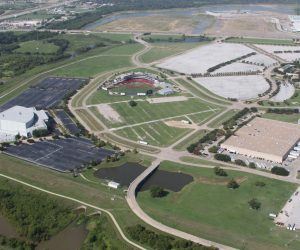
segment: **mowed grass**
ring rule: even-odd
[[[42,41],[29,41],[20,43],[20,48],[16,49],[15,51],[19,53],[37,53],[52,54],[56,53],[59,47],[55,45],[52,43],[48,43],[48,42],[44,40]]]
[[[147,63],[151,63],[155,61],[159,60],[163,58],[178,54],[194,48],[204,43],[192,43],[176,42],[170,43],[152,43],[151,45],[153,46],[147,53],[143,54],[140,58],[143,62]]]
[[[270,113],[266,113],[261,117],[266,118],[280,121],[291,123],[298,124],[298,122],[300,119],[300,115],[298,114],[278,114]]]
[[[145,101],[138,102],[138,106],[132,107],[127,103],[114,103],[110,105],[114,108],[124,119],[127,124],[132,124],[144,122],[161,119],[174,117],[177,116],[181,116],[186,114],[195,113],[201,112],[209,114],[210,110],[206,103],[202,102],[197,99],[193,98],[186,101],[184,101],[165,103],[151,104]]]
[[[205,123],[209,120],[213,118],[219,111],[210,111],[207,113],[201,113],[192,115],[188,115],[189,120],[190,119],[195,123],[199,125],[201,125]]]
[[[190,132],[192,130],[188,129],[171,127],[167,125],[163,122],[157,122],[153,123],[145,124],[138,126],[130,127],[115,131],[117,134],[123,137],[134,141],[138,141],[140,140],[148,142],[150,145],[159,146],[167,146],[175,142],[183,136]]]
[[[269,213],[278,213],[290,196],[295,190],[297,186],[293,184],[245,173],[234,171],[226,171],[229,177],[219,177],[215,176],[213,169],[199,168],[191,167],[170,162],[163,162],[160,166],[161,169],[173,171],[178,171],[192,175],[195,180],[178,193],[170,192],[165,198],[151,198],[149,190],[138,194],[138,201],[143,210],[153,218],[165,224],[195,235],[240,249],[300,249],[300,242],[295,237],[295,233],[276,226],[273,221],[269,219]],[[257,211],[249,208],[248,201],[256,197],[262,204],[261,208]],[[229,189],[225,186],[232,177],[240,182],[240,187],[235,190]],[[266,187],[258,187],[254,184],[258,181],[264,182]],[[288,247],[285,244],[292,242]]]
[[[180,151],[185,151],[187,147],[193,143],[195,143],[199,141],[205,134],[208,131],[204,130],[200,130],[193,133],[188,137],[187,138],[176,145],[175,145],[174,149]]]
[[[103,127],[99,123],[88,111],[83,109],[80,109],[75,111],[78,116],[82,119],[91,130],[96,131],[102,131],[103,129]]]
[[[87,102],[88,106],[89,105],[105,103],[110,103],[115,102],[126,101],[132,99],[138,99],[138,97],[135,97],[131,98],[130,96],[126,96],[110,95],[109,94],[107,91],[103,90],[98,90],[94,92],[93,93],[88,99]]]
[[[223,123],[228,120],[232,117],[237,113],[238,113],[238,110],[232,110],[232,109],[228,111],[218,117],[208,124],[209,127],[214,128],[219,128],[222,124]]]

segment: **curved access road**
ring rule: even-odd
[[[134,213],[142,220],[146,223],[159,230],[177,237],[185,239],[203,245],[208,246],[212,246],[216,247],[220,249],[228,250],[232,250],[236,248],[234,248],[227,246],[198,237],[170,227],[163,224],[153,219],[149,216],[141,209],[136,200],[136,194],[139,186],[151,173],[157,169],[160,163],[160,159],[156,159],[148,168],[131,183],[128,189],[126,199],[129,206]]]
[[[107,210],[93,205],[79,200],[71,197],[52,192],[47,190],[33,185],[17,179],[3,174],[0,174],[0,177],[2,177],[13,181],[18,183],[29,187],[48,194],[52,195],[79,203],[85,206],[90,207],[103,212],[107,214],[110,217],[118,231],[122,238],[129,244],[139,249],[145,250],[147,249],[143,247],[128,239],[122,230],[115,218],[111,212]]]

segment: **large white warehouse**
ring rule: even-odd
[[[15,106],[0,113],[0,141],[6,141],[15,136],[19,134],[21,136],[31,136],[33,131],[39,129],[47,129],[47,125],[48,117],[45,111],[41,110],[37,111],[34,107],[28,108],[20,106]]]

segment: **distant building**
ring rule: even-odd
[[[0,140],[6,137],[18,135],[23,136],[27,136],[25,137],[31,136],[33,131],[39,129],[47,129],[48,116],[47,116],[46,112],[42,110],[38,111],[33,107],[32,108],[28,108],[20,106],[15,106],[0,113]]]
[[[300,127],[298,124],[294,124],[262,118],[255,118],[250,122],[246,125],[235,132],[235,135],[232,136],[223,143],[221,144],[221,148],[225,149],[229,151],[234,152],[253,158],[257,158],[267,160],[278,163],[282,163],[287,157],[289,153],[300,140]]]

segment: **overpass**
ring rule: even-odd
[[[146,223],[155,228],[159,230],[177,237],[182,238],[186,240],[192,241],[199,244],[207,246],[212,246],[216,247],[220,249],[229,250],[233,250],[234,248],[213,242],[184,232],[170,227],[163,224],[153,219],[149,216],[141,209],[136,200],[136,196],[139,188],[142,183],[158,168],[161,161],[160,159],[156,159],[152,164],[131,183],[128,189],[126,199],[129,206],[134,213],[142,220]]]

